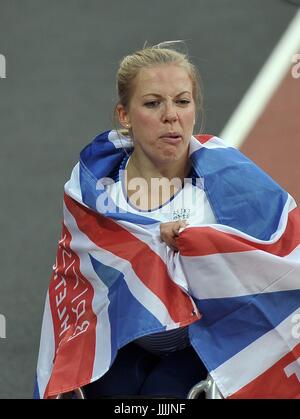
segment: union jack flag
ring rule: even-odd
[[[137,215],[122,211],[114,205],[106,191],[105,182],[118,167],[124,156],[124,149],[133,147],[129,138],[121,137],[114,131],[107,131],[98,136],[81,152],[80,159],[65,187],[62,232],[45,306],[37,371],[35,397],[45,398],[81,387],[101,377],[108,371],[121,347],[143,335],[188,325],[191,343],[201,358],[225,398],[300,398],[300,215],[293,198],[252,162],[233,147],[228,147],[217,136],[201,135],[192,137],[190,143],[190,160],[198,176],[204,179],[205,190],[217,222],[209,225],[190,225],[181,232],[177,240],[179,252],[173,252],[160,239],[159,222],[149,216]]]

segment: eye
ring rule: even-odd
[[[157,106],[160,102],[158,101],[152,101],[145,103],[144,107],[145,106],[151,108],[153,108]]]
[[[182,105],[187,105],[192,101],[185,99],[181,99],[176,102]]]

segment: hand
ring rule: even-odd
[[[160,224],[160,236],[161,240],[165,242],[172,250],[177,251],[178,251],[178,248],[176,244],[176,239],[179,235],[179,230],[182,228],[186,227],[188,224],[186,220],[180,220],[176,221],[163,223]]]

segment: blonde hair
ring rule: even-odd
[[[198,69],[190,61],[186,54],[177,51],[173,48],[169,47],[173,44],[182,43],[184,44],[184,41],[166,41],[153,46],[144,47],[130,55],[125,56],[121,61],[117,74],[117,81],[118,104],[115,106],[113,118],[114,123],[112,124],[116,127],[118,122],[117,113],[117,105],[120,104],[127,110],[128,110],[134,87],[134,82],[138,74],[141,69],[157,65],[166,64],[175,64],[186,69],[192,81],[193,93],[193,97],[196,107],[196,111],[201,114],[201,126],[200,131],[202,130],[204,121],[203,96],[201,86],[201,78]],[[130,130],[116,128],[117,132],[121,134],[121,135],[130,136]]]

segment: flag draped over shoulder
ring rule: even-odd
[[[193,136],[190,143],[190,158],[195,171],[204,182],[204,187],[217,222],[209,225],[193,224],[184,229],[177,240],[179,252],[173,252],[160,239],[159,222],[148,216],[131,214],[117,207],[107,193],[107,186],[124,157],[124,148],[132,148],[132,142],[126,137],[120,138],[115,131],[107,131],[99,136],[81,152],[80,160],[65,186],[63,226],[45,306],[37,371],[36,397],[45,398],[77,388],[97,379],[106,373],[112,364],[119,348],[143,335],[188,325],[191,343],[213,377],[225,398],[300,398],[300,214],[292,197],[278,186],[273,180],[236,149],[227,146],[217,137],[205,135]]]

